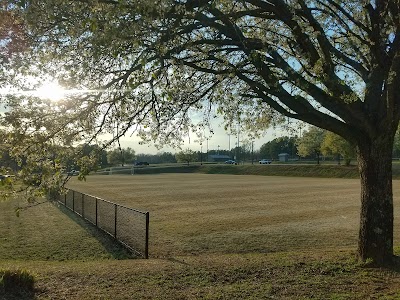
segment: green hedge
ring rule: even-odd
[[[331,165],[308,165],[278,164],[262,165],[256,164],[258,165],[226,165],[204,166],[201,170],[202,172],[210,174],[226,174],[249,175],[278,176],[308,177],[323,177],[328,178],[332,177],[337,178],[359,178],[357,167],[353,166]]]
[[[195,173],[218,174],[251,175],[276,176],[310,177],[331,178],[359,178],[358,169],[356,165],[347,166],[343,165],[330,165],[324,164],[320,165],[314,164],[273,164],[267,165],[251,164],[241,165],[211,164],[196,165],[184,166],[186,165],[166,166],[153,166],[135,167],[134,172],[136,174],[149,174],[172,173]],[[400,179],[400,163],[393,163],[393,179]],[[112,174],[131,174],[131,168],[118,168],[113,169]],[[105,170],[102,172],[98,172],[95,174],[101,174],[108,175],[110,170]]]

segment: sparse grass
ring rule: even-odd
[[[86,183],[73,179],[69,184],[75,189],[135,208],[150,211],[150,260],[124,259],[121,250],[113,249],[109,239],[75,216],[61,212],[48,203],[23,212],[18,219],[12,212],[12,202],[0,203],[0,238],[6,237],[0,244],[0,269],[25,269],[36,274],[35,299],[312,299],[400,299],[400,267],[382,270],[361,266],[355,259],[359,212],[359,181],[355,179],[330,179],[192,174],[163,174],[159,175],[141,175],[89,176]],[[396,217],[395,230],[396,245],[400,245],[399,222]],[[400,198],[395,196],[395,215],[399,215]],[[399,196],[400,182],[394,181],[394,194]],[[400,246],[395,250],[400,254]]]
[[[361,299],[399,299],[400,277],[396,270],[384,270],[363,268],[351,259],[352,252],[301,252],[262,254],[224,254],[176,257],[166,259],[132,260],[119,261],[111,260],[99,262],[49,262],[45,264],[38,262],[26,262],[29,268],[39,274],[36,295],[37,299],[163,299]]]
[[[117,258],[125,258],[129,257],[127,251],[120,246],[115,244],[112,238],[104,234],[78,217],[62,207],[59,209],[51,203],[46,203],[31,207],[21,212],[18,218],[14,211],[14,207],[20,203],[13,201],[7,201],[5,202],[0,202],[0,209],[1,213],[0,222],[0,259],[7,260],[56,260],[60,261],[71,260],[91,260]],[[65,213],[60,212],[61,208]]]

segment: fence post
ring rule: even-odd
[[[115,211],[114,216],[115,216],[114,221],[115,219],[114,228],[114,237],[117,238],[117,206],[118,208],[117,204],[114,204],[114,213]]]
[[[143,258],[148,259],[148,255],[149,239],[149,212],[147,212],[145,213],[146,219],[146,227],[145,244],[145,251],[144,255],[145,257]]]
[[[95,210],[95,224],[97,228],[98,226],[98,198],[96,198],[96,202],[95,205],[96,203]]]

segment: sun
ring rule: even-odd
[[[67,94],[67,90],[66,90],[56,82],[47,82],[43,84],[34,92],[36,96],[42,99],[47,99],[56,102],[64,98]]]

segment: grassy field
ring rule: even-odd
[[[150,211],[150,260],[133,259],[120,247],[113,245],[112,240],[71,214],[50,204],[44,204],[30,208],[17,219],[13,213],[14,202],[1,202],[0,251],[0,268],[23,268],[35,273],[38,280],[36,299],[400,299],[400,269],[381,270],[364,267],[354,260],[357,238],[359,214],[359,181],[355,179],[329,179],[207,174],[159,174],[155,175],[138,175],[88,176],[88,182],[70,181],[72,188],[138,209]],[[394,181],[396,217],[400,212],[400,182]],[[400,245],[399,221],[395,218],[395,244]]]
[[[75,189],[131,207],[150,212],[151,223],[150,234],[150,256],[161,257],[207,253],[235,253],[288,251],[296,249],[323,248],[335,246],[352,247],[356,245],[359,207],[359,184],[358,180],[273,177],[234,175],[180,174],[161,174],[157,175],[126,176],[122,175],[108,176],[92,176],[85,182],[74,181],[69,185]]]

